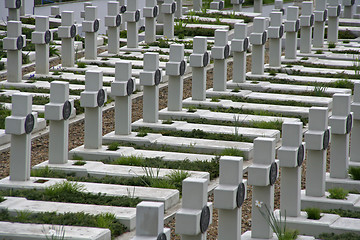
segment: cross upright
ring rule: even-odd
[[[214,60],[214,66],[213,75],[214,73],[213,82],[213,90],[216,91],[226,91],[227,73],[227,59],[230,55],[230,47],[228,43],[228,31],[226,30],[216,30],[215,33],[215,42],[213,47],[212,48],[211,52],[211,56]]]
[[[175,14],[175,16],[177,19],[181,19],[183,16],[183,0],[176,0],[176,4],[177,6]]]
[[[224,1],[220,0],[213,0],[210,4],[210,9],[218,10],[222,10],[224,7]]]
[[[202,0],[193,0],[193,11],[201,11],[202,7]]]
[[[249,40],[247,36],[247,24],[241,23],[236,23],[234,29],[234,37],[231,42],[231,50],[233,54],[233,64],[237,67],[233,67],[233,82],[237,83],[241,83],[245,82],[246,78],[246,55],[249,45]]]
[[[294,217],[299,217],[301,209],[301,167],[304,160],[305,154],[305,143],[302,142],[302,132],[303,126],[302,122],[291,122],[287,123],[283,123],[282,128],[282,140],[283,144],[278,151],[279,164],[281,168],[281,191],[280,196],[281,208],[281,212],[283,216]]]
[[[233,5],[233,11],[236,12],[241,12],[242,10],[242,5],[244,2],[244,0],[231,0],[231,4]]]
[[[49,142],[49,164],[64,164],[68,162],[68,131],[69,133],[68,120],[72,112],[72,105],[69,99],[69,83],[60,81],[53,81],[50,85],[50,103],[45,105],[45,119],[50,121]]]
[[[274,10],[282,12],[283,16],[285,13],[285,9],[283,7],[283,0],[275,0],[274,5]]]
[[[341,12],[341,5],[339,1],[340,0],[328,0],[328,25],[327,42],[330,43],[335,43],[335,45],[338,41],[338,36],[339,20]]]
[[[266,18],[262,17],[256,17],[255,19],[254,17],[253,27],[253,31],[251,34],[249,39],[251,44],[253,45],[252,60],[252,65],[251,70],[252,74],[259,75],[263,75],[264,73],[265,44],[267,40],[266,22]]]
[[[84,149],[99,149],[102,144],[102,109],[107,97],[106,92],[103,88],[103,72],[96,70],[87,70],[85,77],[85,90],[81,94],[80,100],[81,106],[85,108],[85,126]]]
[[[85,13],[86,7],[91,6],[92,6],[92,2],[84,2],[83,4],[83,8],[84,10],[80,12],[80,17],[84,19],[85,21]]]
[[[274,67],[281,67],[282,42],[282,38],[284,33],[284,27],[282,23],[282,19],[283,13],[280,11],[275,11],[270,13],[270,26],[268,27],[269,47],[269,66]]]
[[[164,2],[162,5],[162,11],[164,20],[163,33],[164,37],[168,38],[169,39],[174,38],[174,17],[177,7],[176,2],[173,0],[164,0]]]
[[[353,18],[353,7],[355,3],[355,0],[344,0],[342,1],[344,6],[343,15],[344,18],[349,18],[349,19]]]
[[[31,157],[31,133],[36,126],[37,120],[37,113],[32,113],[32,95],[29,93],[14,93],[12,96],[12,115],[5,119],[5,134],[11,134],[10,166],[10,181],[26,181],[30,179]]]
[[[123,18],[123,14],[126,12],[127,8],[125,2],[125,0],[116,0],[119,2],[120,8],[120,12]],[[121,30],[126,30],[126,21],[125,23],[124,19],[122,19],[122,23],[120,27]]]
[[[74,37],[75,38],[77,32],[77,28],[75,24],[74,23],[74,12],[72,11],[63,11],[62,14],[61,24],[62,24],[58,29],[58,35],[62,40],[61,54],[62,66],[65,67],[73,67],[75,62]]]
[[[318,48],[322,48],[324,43],[324,39],[325,23],[327,19],[328,11],[326,8],[327,0],[317,0],[314,12],[315,21],[314,26],[314,33],[318,33],[313,35],[313,47]]]
[[[166,75],[169,75],[168,82],[168,111],[182,111],[183,87],[183,75],[185,74],[186,70],[187,63],[184,59],[184,44],[171,44],[170,47],[170,57],[169,62],[166,63]]]
[[[158,15],[159,11],[159,9],[156,3],[156,0],[146,0],[146,5],[143,9],[143,15],[145,19],[145,42],[147,43],[151,43],[156,41],[156,19]]]
[[[296,59],[297,53],[297,32],[299,31],[300,27],[300,22],[298,18],[299,12],[299,8],[296,6],[289,6],[287,9],[287,19],[284,24],[285,28],[286,35],[285,50],[285,59]]]
[[[54,17],[55,18],[61,18],[60,11],[60,7],[58,6],[51,6],[50,11],[50,16]]]
[[[8,21],[20,21],[20,9],[22,6],[22,1],[26,1],[24,0],[5,0],[5,8],[8,8]]]
[[[131,96],[135,89],[135,81],[132,77],[132,66],[131,62],[127,61],[120,61],[115,63],[115,81],[111,83],[111,93],[115,98],[115,135],[129,135],[131,132],[131,117],[132,103]]]
[[[246,198],[246,179],[243,183],[243,158],[241,157],[222,156],[220,159],[220,177],[219,184],[214,191],[214,207],[219,209],[218,216],[219,216],[218,227],[218,240],[226,240],[230,239],[237,240],[241,240],[241,223],[242,213],[241,208],[243,203]]]
[[[9,82],[18,83],[22,81],[22,50],[26,45],[26,36],[22,34],[22,28],[21,30],[22,23],[19,21],[8,21],[7,26],[7,36],[3,40],[3,49],[7,51],[7,81]]]
[[[353,125],[351,137],[351,145],[354,146],[360,146],[360,83],[356,82],[355,84],[354,82],[354,91],[353,102],[351,105],[351,110],[353,113]],[[351,147],[350,150],[350,163],[354,163],[359,164],[360,162],[360,148],[355,147]]]
[[[263,11],[263,0],[254,0],[254,13],[262,13]]]
[[[144,53],[144,70],[140,74],[140,84],[144,86],[143,93],[143,121],[149,123],[158,123],[159,99],[159,85],[162,80],[162,74],[159,68],[159,53]]]
[[[35,44],[36,56],[36,73],[39,74],[48,74],[49,72],[49,44],[52,39],[52,34],[50,30],[49,29],[49,17],[43,16],[36,16],[35,21],[36,25],[35,30],[32,34],[32,38],[31,39],[33,44]]]
[[[302,14],[300,17],[301,36],[300,39],[300,52],[303,53],[311,53],[312,25],[313,27],[314,21],[313,6],[313,2],[311,1],[304,1],[302,4]]]
[[[97,57],[97,41],[98,31],[100,26],[99,19],[97,19],[97,6],[89,6],[85,8],[85,19],[83,22],[83,32],[85,32],[85,59],[90,60],[95,60]]]
[[[119,46],[120,31],[120,27],[122,20],[120,13],[119,14],[120,10],[119,3],[115,1],[109,1],[107,4],[108,10],[108,14],[105,18],[105,26],[109,28],[107,32],[108,36],[108,53],[113,54],[118,54],[120,45]]]
[[[138,23],[140,19],[140,10],[138,10],[138,5],[137,1],[128,1],[127,4],[127,9],[125,13],[123,15],[123,20],[128,23],[127,24],[127,47],[130,48],[138,48]]]
[[[209,63],[210,59],[209,54],[207,51],[207,37],[197,37],[199,36],[193,38],[193,52],[190,56],[190,65],[192,68],[193,73],[192,78],[192,100],[196,100],[203,101],[206,99],[206,68]]]

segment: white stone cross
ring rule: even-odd
[[[73,67],[75,62],[75,60],[74,39],[77,33],[77,28],[75,24],[74,23],[74,12],[72,11],[63,11],[62,14],[61,24],[62,24],[58,29],[58,36],[62,39],[61,54],[62,66],[65,67]]]
[[[306,53],[311,54],[311,50],[312,28],[314,24],[314,20],[313,7],[313,2],[311,1],[304,1],[302,4],[302,14],[300,17],[301,36],[300,41],[300,53]]]
[[[144,86],[143,93],[143,121],[149,123],[158,123],[159,99],[159,85],[162,80],[162,74],[159,68],[159,53],[144,53],[144,71],[140,72],[140,84]]]
[[[117,54],[119,53],[119,49],[120,27],[122,20],[122,18],[120,14],[120,10],[119,3],[115,1],[109,1],[107,4],[108,10],[108,14],[105,18],[105,26],[109,28],[107,32],[108,36],[108,53],[113,54]]]
[[[20,21],[20,9],[22,6],[22,1],[26,1],[24,0],[5,0],[5,8],[8,8],[8,21]]]
[[[164,228],[164,203],[159,202],[155,202],[143,201],[136,206],[136,236],[131,240],[170,240],[170,228]]]
[[[64,164],[68,162],[68,134],[69,130],[68,123],[72,110],[72,105],[69,99],[69,83],[60,81],[53,81],[50,85],[50,103],[45,105],[45,119],[50,120],[49,143],[49,164]]]
[[[163,33],[164,37],[170,39],[174,38],[174,15],[176,11],[177,7],[176,2],[173,0],[164,0],[164,2],[162,5],[162,11],[164,20]]]
[[[183,0],[176,0],[176,4],[177,6],[175,14],[175,16],[178,20],[179,19],[183,17]]]
[[[265,74],[264,73],[265,44],[267,40],[266,22],[266,18],[262,17],[255,17],[253,23],[253,31],[251,34],[249,39],[251,44],[253,45],[251,70],[252,74],[261,75]]]
[[[31,157],[31,133],[36,126],[37,120],[37,113],[32,113],[32,95],[29,93],[14,93],[12,96],[12,115],[5,119],[5,134],[11,134],[10,166],[10,181],[26,181],[30,179]]]
[[[343,15],[344,18],[349,18],[349,19],[353,18],[353,7],[355,3],[355,0],[344,0],[342,1],[344,6]]]
[[[103,72],[96,70],[87,70],[85,77],[85,91],[82,92],[80,100],[81,106],[85,108],[85,128],[84,149],[99,149],[102,144],[102,108],[107,100],[107,96],[106,92],[103,88]]]
[[[7,81],[10,82],[18,83],[22,81],[22,48],[26,46],[26,36],[22,35],[22,27],[21,29],[22,23],[19,21],[8,21],[7,26],[7,36],[3,40],[3,49],[7,51]]]
[[[193,38],[193,52],[190,56],[190,65],[192,68],[193,73],[192,76],[192,100],[204,101],[206,98],[206,67],[210,61],[210,57],[207,51],[207,37],[197,37],[199,36]]]
[[[143,15],[145,19],[145,42],[148,43],[152,43],[156,41],[156,16],[157,18],[159,12],[159,8],[156,3],[156,0],[146,0],[146,5],[143,9]]]
[[[233,67],[233,82],[237,83],[241,83],[245,82],[246,78],[246,56],[249,45],[249,40],[247,36],[247,24],[241,23],[236,23],[234,27],[234,37],[232,41],[231,42],[231,50],[233,54],[233,64],[237,67]]]
[[[202,5],[202,0],[193,0],[193,10],[196,11],[201,11],[202,7],[203,3]]]
[[[243,183],[243,157],[238,157],[222,156],[220,159],[220,177],[219,184],[214,191],[214,207],[219,209],[218,214],[219,218],[218,223],[218,240],[226,240],[230,239],[237,240],[241,240],[241,228],[242,210],[241,208],[243,203],[246,198],[246,179]]]
[[[252,205],[252,225],[251,238],[259,238],[268,239],[273,236],[273,232],[267,221],[262,215],[260,211],[266,212],[263,207],[258,207],[259,204],[264,205],[272,212],[274,208],[274,184],[278,177],[278,164],[275,160],[276,144],[276,139],[272,138],[267,138],[259,137],[254,140],[254,157],[253,164],[248,169],[248,184],[253,186]]]
[[[263,0],[254,0],[254,13],[262,13],[263,9]]]
[[[275,0],[274,5],[274,10],[276,10],[282,12],[283,16],[285,13],[285,9],[283,7],[283,0]]]
[[[80,12],[80,17],[84,19],[85,19],[85,13],[86,7],[90,6],[94,6],[92,4],[92,2],[84,2],[83,4],[84,10]]]
[[[351,131],[352,127],[352,113],[350,112],[351,104],[351,94],[333,94],[333,102],[332,115],[329,119],[329,124],[331,127],[331,138],[330,165],[330,178],[348,179],[349,154],[349,135]],[[352,145],[355,147],[357,145]]]
[[[228,43],[228,31],[226,30],[216,30],[215,33],[215,41],[214,45],[211,50],[211,56],[214,60],[213,81],[213,90],[216,91],[226,91],[227,73],[227,59],[230,55],[230,47]]]
[[[313,35],[313,47],[318,48],[322,48],[324,43],[324,36],[325,22],[327,19],[327,10],[326,8],[327,0],[317,0],[314,12],[315,20],[314,29],[314,33],[317,33]]]
[[[50,11],[50,16],[54,17],[55,18],[61,18],[60,11],[60,7],[58,6],[51,6]]]
[[[164,2],[164,0],[157,0],[158,10],[159,8],[159,14],[157,18],[157,23],[164,23],[164,18],[163,20],[164,15],[162,9],[162,5]]]
[[[123,15],[126,11],[127,9],[126,5],[126,1],[124,0],[116,0],[119,2],[120,8],[120,12],[122,15],[123,17]],[[122,19],[122,23],[120,27],[121,30],[126,30],[126,21],[125,23],[124,19]]]
[[[186,178],[182,183],[182,208],[177,212],[175,216],[176,220],[176,227],[175,232],[181,235],[181,240],[206,240],[206,232],[208,228],[212,221],[212,203],[207,202],[208,191],[208,179],[200,178]]]
[[[85,32],[85,59],[90,60],[95,60],[97,57],[97,40],[98,32],[100,25],[99,19],[97,19],[97,10],[98,12],[97,6],[89,6],[85,8],[85,19],[82,24],[83,28],[83,32]]]
[[[338,36],[339,20],[341,12],[341,5],[339,0],[328,0],[328,23],[327,42],[330,43],[335,43],[335,45],[338,41]]]
[[[49,44],[51,40],[52,42],[52,34],[50,30],[49,29],[49,17],[43,16],[36,16],[35,21],[36,25],[34,33],[33,31],[31,40],[34,45],[35,43],[36,57],[36,73],[39,74],[48,74],[49,72]]]
[[[360,19],[360,5],[357,5],[355,10],[355,14],[353,16],[354,19]]]
[[[301,167],[303,163],[305,155],[305,143],[302,143],[302,132],[303,126],[302,122],[291,122],[282,124],[282,145],[278,151],[279,164],[281,168],[281,190],[280,197],[281,209],[282,216],[296,217],[300,216],[301,206]]]
[[[300,22],[298,18],[299,12],[299,8],[296,6],[289,6],[287,9],[287,18],[284,24],[285,28],[286,35],[285,50],[285,59],[296,59],[297,51],[297,32],[299,31],[300,27]]]
[[[127,61],[120,61],[115,63],[115,81],[111,83],[111,93],[115,98],[115,135],[129,135],[131,132],[131,119],[132,103],[131,96],[135,89],[135,81],[132,77],[132,66],[131,62]]]
[[[130,48],[138,48],[138,23],[140,19],[140,10],[138,10],[138,5],[137,1],[128,1],[127,5],[127,9],[125,13],[123,15],[123,20],[128,23],[127,24],[127,47]]]
[[[281,67],[282,42],[282,38],[284,33],[284,27],[282,23],[282,18],[283,14],[280,10],[275,12],[271,12],[270,15],[270,26],[268,27],[269,47],[269,66],[274,67]]]
[[[329,145],[330,139],[330,129],[328,126],[328,109],[321,107],[311,107],[309,111],[309,130],[305,134],[305,140],[307,148],[306,175],[306,196],[321,197],[325,195],[325,184],[326,162],[326,152]]]
[[[231,0],[231,4],[233,5],[233,11],[236,12],[241,12],[242,10],[242,5],[244,2],[244,0]]]
[[[166,63],[166,73],[169,77],[168,82],[168,111],[182,111],[183,87],[183,75],[185,74],[186,70],[187,63],[184,59],[184,44],[171,44],[170,47],[170,55],[169,62]]]
[[[220,0],[213,0],[210,4],[210,9],[218,10],[222,10],[224,7],[224,1]]]
[[[354,82],[354,91],[353,102],[351,106],[351,109],[353,113],[353,125],[351,137],[351,145],[354,146],[360,146],[360,83],[356,82],[355,84]],[[360,163],[360,148],[356,147],[351,147],[350,150],[350,161],[356,163]]]

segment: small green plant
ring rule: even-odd
[[[237,156],[244,157],[244,155],[243,151],[240,150],[236,148],[231,147],[233,148],[226,148],[222,151],[220,155],[225,156]]]
[[[139,131],[136,136],[139,137],[143,137],[147,136],[148,132],[147,133],[146,129],[141,128],[140,130],[139,128]]]
[[[350,43],[350,41],[348,40],[343,40],[343,43],[348,44],[346,43]]]
[[[29,57],[30,51],[26,54],[22,53],[22,64],[26,64],[30,63],[30,58]]]
[[[83,160],[83,157],[79,155],[75,154],[72,156],[72,160]]]
[[[321,210],[318,208],[305,208],[307,209],[303,209],[305,210],[307,214],[307,218],[309,219],[318,220],[321,218],[321,214],[320,216]]]
[[[269,71],[269,75],[272,76],[276,76],[277,73],[275,69],[270,69]]]
[[[189,106],[187,112],[191,113],[195,113],[197,110],[195,106]]]
[[[230,92],[240,92],[240,87],[236,87]]]
[[[5,201],[5,199],[1,194],[0,196],[0,203],[4,201]]]
[[[211,102],[220,102],[219,98],[217,97],[212,97],[211,100]]]
[[[360,235],[356,233],[345,233],[341,234],[329,233],[321,233],[317,238],[317,239],[328,240],[358,240],[360,239]]]
[[[354,55],[353,60],[353,68],[355,72],[355,75],[358,75],[360,71],[360,59],[359,57],[355,57]]]
[[[336,47],[336,43],[330,42],[328,45],[328,47],[329,49],[334,48]]]
[[[310,58],[306,57],[302,57],[304,58],[301,58],[301,60],[308,60]]]
[[[288,68],[292,68],[294,66],[290,64],[289,64],[284,67]]]
[[[24,210],[22,211],[16,211],[16,216],[18,220],[22,222],[29,218],[31,214],[32,213],[28,210]]]
[[[119,149],[119,145],[121,145],[117,142],[113,142],[109,144],[107,150],[110,151],[115,151]]]
[[[78,68],[86,68],[86,63],[82,62],[78,62],[77,64]]]
[[[45,188],[44,193],[49,196],[59,196],[67,194],[81,193],[82,192],[85,190],[85,186],[76,182],[63,181],[50,186]]]
[[[53,70],[53,75],[61,75],[62,74],[59,70],[55,70],[54,72]]]
[[[324,96],[326,91],[327,87],[319,85],[315,85],[317,86],[314,86],[314,88],[313,92],[315,96]]]
[[[348,197],[349,192],[346,190],[342,188],[331,188],[333,189],[328,189],[328,191],[330,194],[328,197],[328,198],[333,199],[346,199],[347,195]]]
[[[0,71],[4,70],[5,68],[5,63],[1,62],[0,63]],[[1,58],[0,57],[0,59],[1,59]]]
[[[55,56],[60,57],[60,54],[59,49],[57,49],[54,45],[50,45],[49,48],[49,57],[51,57]]]
[[[321,50],[316,50],[315,54],[323,54],[323,51]]]
[[[259,84],[259,81],[251,81],[251,84]]]
[[[163,119],[162,124],[170,124],[168,125],[173,124],[173,121],[170,119],[166,119],[168,120],[164,120]]]
[[[80,160],[78,160],[74,162],[73,165],[78,166],[82,166],[86,164],[86,161]]]
[[[350,174],[351,179],[356,180],[360,180],[360,167],[358,167],[350,166],[348,170],[349,176]]]

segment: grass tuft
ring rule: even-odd
[[[350,166],[348,170],[349,176],[350,174],[351,179],[356,180],[360,180],[360,167],[356,167]]]
[[[307,218],[309,219],[318,220],[321,218],[321,214],[320,216],[321,210],[318,208],[306,208],[305,210],[307,214]]]
[[[328,197],[328,198],[333,199],[346,199],[347,195],[348,197],[349,192],[346,190],[342,188],[331,188],[333,189],[328,189],[328,191],[330,194]]]
[[[117,151],[119,149],[120,143],[116,142],[113,142],[109,144],[107,150],[110,151]]]

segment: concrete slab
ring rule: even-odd
[[[310,74],[338,74],[342,73],[348,75],[350,79],[353,76],[357,75],[356,71],[354,70],[335,69],[327,68],[320,68],[310,67],[312,68],[302,66],[300,65],[294,65],[291,67],[286,67],[286,65],[282,65],[281,68],[281,72],[286,73],[291,75],[292,74],[295,72],[298,72]]]
[[[310,57],[306,60],[301,60],[301,58],[296,61],[297,62],[296,64],[300,63],[304,63],[313,64],[315,68],[318,65],[322,66],[325,65],[329,67],[329,68],[334,67],[353,67],[354,63],[353,61],[340,60],[340,59],[335,60],[327,59],[323,59],[315,57]],[[283,57],[282,56],[281,62],[285,64],[287,63],[291,65],[292,64],[294,64],[294,61],[286,59]],[[354,59],[353,59],[354,61],[356,60]]]
[[[336,188],[342,188],[351,191],[356,191],[360,192],[360,181],[358,180],[352,180],[351,178],[345,179],[330,178],[330,173],[326,173],[326,179],[325,177],[326,184],[325,186],[327,191],[327,189]]]
[[[252,238],[251,235],[251,231],[249,231],[245,232],[245,233],[241,235],[241,239],[246,240],[278,240],[278,239],[275,233],[274,233],[272,238],[265,239],[257,238]],[[297,238],[297,240],[315,240],[315,238],[311,236],[303,236],[299,235]]]

